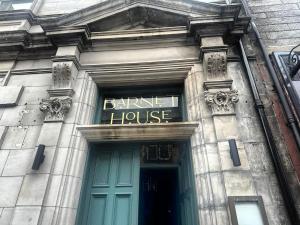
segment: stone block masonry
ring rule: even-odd
[[[247,2],[255,22],[267,47],[267,48],[270,53],[273,51],[287,51],[291,49],[295,45],[300,43],[300,0],[267,0],[269,1],[261,0],[248,0]]]

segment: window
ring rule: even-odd
[[[294,112],[296,112],[296,117],[300,118],[300,71],[296,72],[292,78],[291,73],[291,67],[289,63],[289,52],[274,52],[272,55],[272,60],[274,61],[276,72],[282,88],[286,94],[291,107],[292,107]],[[292,59],[296,61],[300,61],[300,56],[299,51],[297,56],[297,54],[293,55]]]
[[[263,205],[263,201],[261,196],[232,196],[228,198],[230,211],[231,215],[232,223],[234,225],[268,225],[268,223],[266,213]]]
[[[33,0],[4,0],[0,1],[0,9],[3,10],[15,10],[30,9],[32,4]]]
[[[28,9],[30,9],[33,1],[31,0],[12,0],[12,6],[13,10]]]
[[[106,90],[99,90],[102,94],[102,98],[99,102],[101,111],[99,113],[99,117],[101,114],[101,119],[99,118],[97,123],[108,124],[136,124],[159,123],[179,122],[183,120],[183,109],[182,87],[178,85],[173,86],[159,86],[155,88],[143,87],[136,87],[134,90],[126,88],[118,88]]]

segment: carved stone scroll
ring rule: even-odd
[[[234,104],[235,104],[239,101],[238,92],[237,90],[230,90],[228,91],[222,90],[220,91],[215,92],[209,91],[205,91],[204,94],[206,103],[211,106],[213,115],[224,114],[234,114]]]
[[[63,97],[53,97],[49,99],[43,99],[41,103],[40,104],[40,110],[46,114],[45,122],[56,121],[62,121],[64,120],[64,116],[68,113],[71,107],[72,103],[72,98],[67,96]]]

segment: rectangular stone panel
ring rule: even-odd
[[[22,94],[23,90],[23,86],[4,86],[0,87],[0,107],[8,107],[15,106],[17,105],[20,98]]]
[[[0,207],[14,207],[16,203],[17,199],[19,193],[23,178],[21,177],[1,177],[0,180]]]
[[[41,206],[43,201],[49,176],[48,174],[29,174],[31,175],[26,175],[20,192],[19,195],[17,203],[18,206]]]

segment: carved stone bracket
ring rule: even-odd
[[[226,53],[224,52],[215,52],[211,53],[205,53],[204,56],[204,66],[207,78],[207,80],[221,79],[226,77],[227,71],[227,62]]]
[[[43,99],[41,103],[40,104],[40,110],[46,114],[45,122],[63,121],[64,120],[64,116],[68,113],[71,107],[72,103],[72,98],[67,96],[65,97],[53,97],[49,99]]]
[[[56,63],[53,67],[53,75],[54,85],[61,85],[61,83],[69,83],[71,78],[71,70],[70,65],[69,65],[66,63]]]
[[[78,72],[77,68],[74,63],[75,62],[69,61],[65,61],[67,62],[54,62],[53,65],[52,69],[53,79],[53,85],[50,90],[48,90],[50,97],[61,96],[72,96],[73,92],[73,89],[74,81],[76,78]]]
[[[207,82],[209,80],[224,80],[228,79],[227,74],[227,56],[228,46],[224,44],[223,39],[222,37],[207,37],[201,39],[200,57],[203,61],[204,74],[205,74]]]
[[[237,90],[232,90],[232,89],[228,91],[223,90],[215,92],[209,91],[205,91],[204,94],[206,103],[211,106],[213,115],[215,115],[234,114],[234,104],[235,104],[239,101],[238,92]]]

